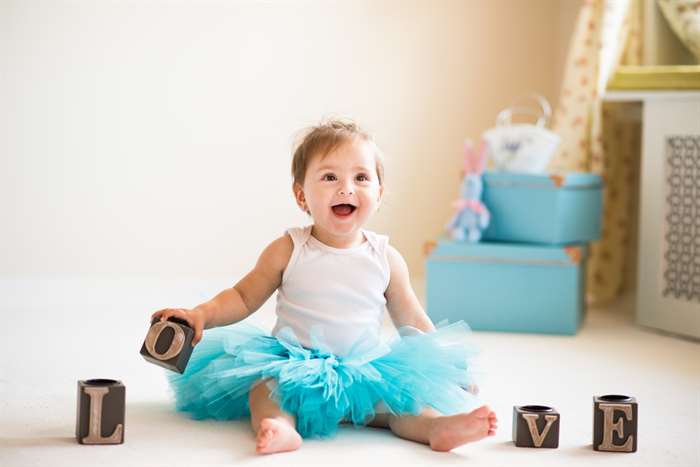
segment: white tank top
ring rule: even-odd
[[[277,336],[284,328],[291,328],[302,346],[309,348],[316,347],[319,343],[313,342],[312,335],[321,338],[321,346],[339,356],[346,355],[356,344],[362,347],[375,344],[379,339],[386,302],[384,294],[389,284],[390,270],[386,253],[388,237],[368,231],[362,231],[366,241],[356,247],[341,249],[328,246],[311,235],[311,225],[304,228],[292,228],[287,231],[293,242],[294,248],[278,289],[276,311],[278,320],[271,334]]]

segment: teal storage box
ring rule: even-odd
[[[496,241],[550,244],[566,244],[588,242],[600,238],[601,228],[602,196],[602,180],[600,176],[588,173],[571,173],[564,175],[548,175],[502,172],[486,172],[483,177],[483,201],[491,213],[490,224],[483,234],[484,241]]]
[[[585,307],[585,260],[587,252],[585,245],[558,246],[529,245],[498,243],[465,243],[441,240],[427,258],[426,306],[428,314],[434,322],[464,320],[475,330],[561,334],[575,334],[583,318]]]

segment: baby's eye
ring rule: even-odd
[[[322,179],[324,181],[335,181],[337,180],[336,175],[328,173],[330,174],[325,174]]]
[[[368,176],[365,174],[359,174],[358,176],[357,174],[356,180],[362,182],[368,181],[370,180]]]

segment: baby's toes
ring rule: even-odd
[[[477,418],[486,418],[491,414],[493,413],[489,408],[488,406],[484,405],[472,411],[470,415],[472,415]]]
[[[273,436],[273,433],[271,429],[260,429],[258,434],[257,437],[257,446],[266,445]]]
[[[491,423],[488,425],[488,429],[489,435],[490,435],[495,433],[498,427],[498,424],[496,423]]]

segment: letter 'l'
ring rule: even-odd
[[[90,407],[89,430],[88,436],[82,439],[84,444],[113,444],[118,443],[121,439],[123,428],[123,424],[118,424],[110,437],[102,437],[101,433],[102,423],[102,406],[104,396],[109,392],[109,388],[105,387],[87,387],[83,390],[90,396]]]

